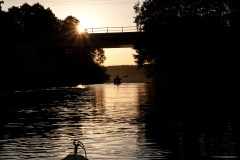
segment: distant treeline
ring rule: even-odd
[[[140,31],[145,33],[138,41],[135,46],[137,53],[135,57],[139,65],[146,68],[148,76],[151,77],[160,88],[165,90],[169,93],[170,97],[177,97],[181,100],[189,101],[189,103],[202,102],[209,99],[212,103],[225,101],[227,103],[233,102],[238,85],[239,61],[238,55],[240,50],[239,47],[240,25],[240,1],[236,0],[154,0],[146,0],[142,3],[137,3],[134,7],[136,14],[135,21]],[[164,97],[167,93],[163,93]]]
[[[102,64],[104,63],[105,58],[103,49],[95,48],[84,48],[77,45],[82,39],[86,41],[87,37],[79,35],[77,28],[80,22],[78,19],[72,16],[68,16],[63,20],[58,19],[50,9],[51,8],[44,8],[41,4],[37,3],[32,6],[26,3],[19,7],[14,6],[5,11],[0,10],[0,81],[0,86],[6,88],[11,87],[15,88],[24,87],[67,85],[74,85],[80,83],[102,83],[109,78],[108,77]],[[4,3],[1,1],[0,6]]]

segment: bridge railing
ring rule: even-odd
[[[91,34],[94,33],[118,33],[133,32],[138,32],[138,30],[136,26],[130,26],[126,27],[108,27],[92,28],[86,28],[86,31]]]

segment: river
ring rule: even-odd
[[[73,152],[74,147],[72,143],[74,139],[80,140],[85,146],[89,160],[108,159],[108,160],[123,159],[139,159],[143,160],[164,159],[181,159],[185,160],[190,159],[237,159],[239,155],[239,122],[232,115],[226,114],[202,114],[181,118],[165,114],[153,97],[153,89],[150,84],[140,83],[124,83],[118,86],[113,84],[79,85],[75,87],[66,87],[17,91],[5,93],[0,93],[1,118],[0,129],[0,160],[12,159],[17,160],[29,159],[34,160],[60,160]]]

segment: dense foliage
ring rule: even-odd
[[[166,25],[173,23],[179,23],[183,24],[182,19],[186,19],[190,18],[190,19],[198,17],[199,18],[212,18],[220,22],[229,27],[233,27],[238,23],[239,23],[237,18],[239,18],[240,10],[239,12],[240,5],[239,1],[235,0],[220,0],[222,1],[214,0],[190,0],[192,1],[184,0],[158,0],[160,1],[154,0],[145,0],[141,6],[138,2],[134,7],[136,14],[135,21],[141,30],[148,31],[155,29],[155,30],[159,27],[163,27]]]
[[[164,80],[163,77],[167,78],[171,75],[176,74],[180,74],[181,70],[187,74],[193,74],[189,71],[198,74],[200,70],[205,71],[215,68],[214,72],[218,72],[227,61],[227,59],[232,52],[231,42],[235,41],[234,36],[237,36],[238,32],[240,9],[239,2],[229,0],[223,1],[209,0],[211,1],[199,0],[192,1],[180,0],[171,1],[163,0],[146,0],[142,5],[136,4],[134,8],[136,12],[135,22],[138,26],[140,31],[146,33],[140,41],[136,45],[137,52],[136,59],[139,65],[143,66],[143,65],[147,66],[151,69],[156,71],[150,72],[151,76],[159,76],[157,80]]]
[[[37,3],[32,6],[26,3],[19,7],[10,7],[7,12],[0,10],[0,30],[1,38],[0,36],[1,51],[0,58],[1,86],[12,86],[16,87],[23,86],[68,85],[74,85],[78,83],[102,83],[108,78],[102,65],[105,59],[104,52],[102,49],[80,47],[79,43],[83,40],[87,38],[77,32],[77,26],[80,22],[78,19],[72,16],[68,16],[63,20],[58,19],[50,9],[51,8],[44,8],[41,4]]]
[[[182,96],[189,97],[190,100],[202,98],[207,96],[210,97],[226,95],[230,95],[236,86],[237,78],[237,72],[238,64],[237,59],[239,36],[240,3],[236,0],[223,0],[221,1],[215,0],[146,0],[142,4],[137,3],[134,7],[136,13],[135,22],[140,30],[143,34],[142,38],[136,43],[135,48],[137,52],[136,60],[139,65],[146,68],[148,76],[153,78],[155,83],[164,88],[171,94],[182,98]]]

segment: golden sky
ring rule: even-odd
[[[133,55],[136,54],[135,50],[130,48],[112,48],[108,49],[104,49],[105,51],[105,55],[107,58],[107,59],[104,64],[105,66],[118,65],[135,65],[134,60],[135,62]]]
[[[53,12],[59,19],[63,19],[70,15],[74,16],[80,20],[80,24],[87,28],[112,27],[119,27],[136,26],[134,22],[133,23],[135,14],[133,7],[138,1],[141,2],[144,0],[40,0],[42,1],[36,0],[4,0],[4,4],[2,6],[5,11],[12,6],[19,6],[23,4],[23,3],[27,3],[31,5],[38,2],[46,8],[50,8]],[[113,65],[131,65],[135,64],[132,54],[136,54],[134,50],[130,48],[125,48],[121,49],[105,49],[106,58],[105,64],[106,66]]]

